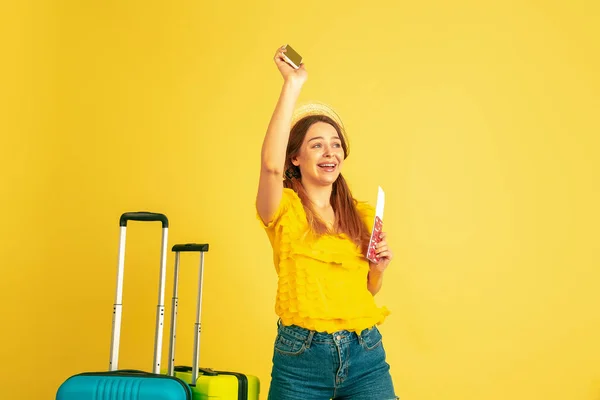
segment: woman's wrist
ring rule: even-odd
[[[383,276],[384,271],[381,271],[371,267],[368,274],[369,278],[374,278],[376,279],[381,277],[382,276]]]
[[[283,88],[284,91],[288,91],[295,92],[299,93],[301,91],[303,84],[304,83],[296,79],[291,78],[284,81]]]

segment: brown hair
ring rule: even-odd
[[[316,214],[301,181],[301,176],[299,168],[293,164],[292,160],[299,152],[307,132],[312,125],[318,122],[325,122],[334,127],[338,133],[344,153],[344,159],[349,155],[349,148],[341,128],[333,119],[324,115],[310,115],[299,120],[291,129],[286,153],[284,183],[284,187],[290,188],[296,192],[301,200],[307,216],[309,226],[313,232],[320,235],[332,232]],[[370,237],[368,229],[356,208],[356,202],[344,178],[341,173],[333,184],[330,201],[336,217],[333,232],[346,234],[365,253]]]

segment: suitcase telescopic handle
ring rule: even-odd
[[[163,228],[168,228],[168,219],[165,214],[159,213],[155,213],[142,211],[140,212],[131,212],[123,213],[120,218],[120,227],[126,227],[128,221],[142,221],[147,222],[160,221]]]
[[[174,284],[173,291],[171,321],[171,332],[169,356],[168,375],[174,376],[175,372],[174,361],[176,337],[177,311],[178,307],[178,279],[179,273],[180,253],[185,252],[200,252],[200,261],[198,281],[198,292],[196,314],[196,321],[194,327],[194,350],[192,363],[195,368],[191,368],[192,374],[190,383],[195,385],[198,377],[198,373],[203,371],[198,369],[199,361],[200,338],[201,326],[202,292],[202,288],[204,264],[204,255],[209,249],[209,243],[189,243],[185,244],[177,244],[172,247],[172,251],[175,252]]]
[[[156,221],[162,223],[162,235],[159,279],[158,290],[158,302],[156,310],[156,316],[154,350],[153,373],[157,374],[160,373],[162,350],[164,315],[164,298],[167,266],[166,268],[168,233],[168,220],[165,214],[142,211],[137,212],[126,212],[121,215],[120,220],[120,232],[118,258],[117,273],[117,280],[115,298],[113,309],[113,317],[109,369],[111,371],[118,370],[118,363],[120,343],[122,313],[123,303],[123,288],[127,223],[129,221],[138,221],[149,222]]]

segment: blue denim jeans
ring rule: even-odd
[[[375,327],[363,330],[360,334],[347,331],[339,331],[332,334],[312,331],[296,326],[285,326],[278,322],[278,330],[274,346],[273,363],[268,399],[273,400],[388,400],[399,399],[395,394],[380,331]]]

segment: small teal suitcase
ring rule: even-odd
[[[172,249],[175,255],[174,282],[172,304],[170,346],[168,368],[167,375],[182,379],[191,386],[193,400],[259,400],[260,382],[257,376],[240,372],[220,371],[204,368],[199,368],[202,298],[202,294],[204,263],[204,254],[209,250],[209,244],[175,244]],[[200,252],[200,258],[196,318],[194,329],[194,341],[192,366],[174,366],[178,300],[178,277],[181,252]]]
[[[168,228],[168,218],[162,214],[143,212],[123,213],[120,219],[120,237],[115,304],[113,310],[113,319],[110,356],[109,371],[91,372],[85,372],[71,376],[61,384],[56,395],[56,400],[192,400],[192,393],[188,384],[179,378],[160,374],[164,318],[164,301]],[[118,364],[121,324],[125,245],[127,224],[129,220],[134,221],[162,221],[162,247],[160,267],[159,290],[159,303],[157,307],[154,350],[153,372],[134,370],[118,370]]]
[[[183,380],[164,375],[132,370],[118,370],[116,371],[94,372],[86,372],[69,377],[60,387],[56,395],[56,400],[187,400],[193,400],[190,388]]]

